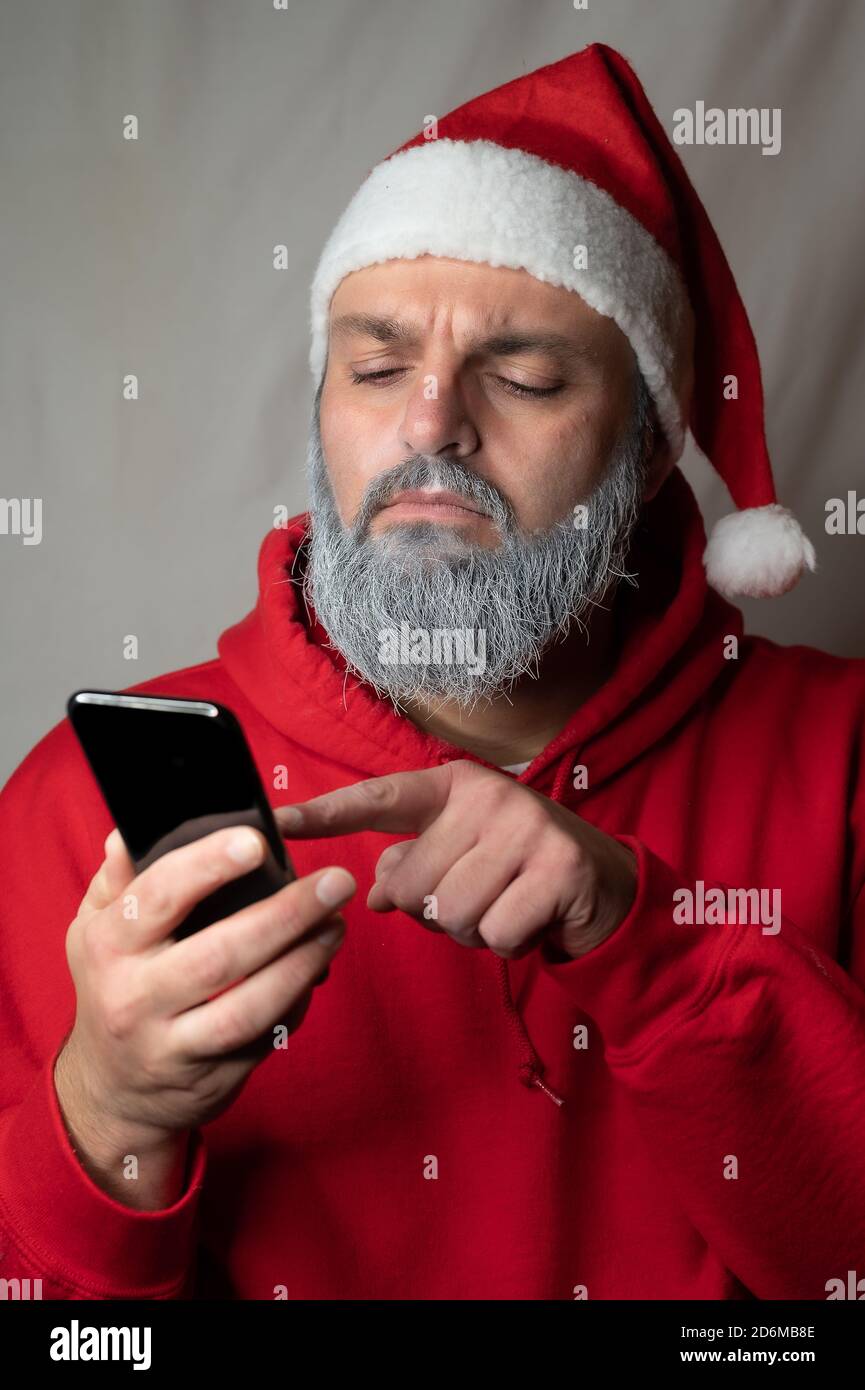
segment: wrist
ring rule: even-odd
[[[595,887],[595,908],[589,920],[579,927],[572,924],[551,929],[546,935],[542,948],[545,957],[551,964],[562,964],[584,957],[603,943],[621,926],[629,914],[636,899],[639,883],[638,860],[629,847],[610,837],[605,837],[608,841],[596,870]]]
[[[614,866],[609,878],[606,896],[606,910],[609,923],[605,936],[609,935],[621,925],[630,913],[636,899],[639,883],[639,871],[637,857],[631,849],[617,840],[611,840],[614,856]]]
[[[54,1073],[54,1088],[65,1126],[76,1148],[82,1148],[96,1162],[109,1163],[129,1153],[154,1155],[174,1151],[186,1142],[186,1131],[171,1131],[158,1127],[129,1121],[115,1111],[108,1102],[102,1099],[99,1086],[93,1084],[90,1069],[81,1065],[73,1040],[69,1041],[56,1058]]]
[[[101,1109],[92,1098],[83,1099],[74,1063],[61,1051],[54,1068],[54,1088],[69,1144],[79,1165],[94,1184],[115,1201],[133,1210],[154,1211],[173,1205],[179,1198],[185,1186],[190,1132],[157,1130],[151,1127],[128,1125],[116,1116]]]

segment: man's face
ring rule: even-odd
[[[467,707],[502,694],[525,674],[537,674],[542,653],[605,597],[624,572],[628,541],[644,498],[650,399],[627,340],[613,322],[594,312],[574,294],[542,284],[526,273],[430,257],[377,264],[343,280],[331,302],[329,359],[312,414],[308,451],[311,535],[303,592],[349,667],[398,705],[445,699]]]
[[[526,272],[430,256],[375,265],[350,274],[339,285],[331,303],[328,365],[321,400],[321,439],[334,498],[344,525],[354,523],[365,491],[373,480],[415,455],[446,455],[497,489],[512,507],[517,525],[529,534],[547,529],[593,491],[633,410],[634,357],[627,339],[612,320],[597,313],[573,292],[541,283]],[[380,534],[401,521],[424,520],[457,528],[467,541],[493,548],[500,540],[489,518],[477,512],[415,500],[378,507],[369,522],[370,534]]]

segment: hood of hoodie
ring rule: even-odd
[[[541,750],[518,779],[560,800],[575,761],[590,762],[594,790],[669,732],[701,698],[725,667],[724,637],[742,637],[742,614],[707,586],[702,557],[707,538],[696,498],[678,467],[645,510],[632,540],[629,567],[638,585],[620,584],[615,604],[616,654],[612,676],[573,712],[563,729]],[[351,672],[302,595],[301,582],[308,553],[309,513],[301,513],[282,527],[271,530],[261,545],[258,564],[259,596],[254,610],[219,637],[218,652],[230,676],[267,721],[289,740],[346,767],[362,779],[466,757],[495,768],[483,758],[420,729]]]

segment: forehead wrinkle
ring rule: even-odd
[[[597,358],[597,351],[565,335],[540,329],[509,329],[489,336],[472,340],[469,348],[480,354],[508,356],[520,353],[540,352],[554,356],[561,361],[592,359]]]
[[[509,325],[509,313],[492,333],[489,328],[497,316],[495,310],[488,310],[479,318],[479,329],[468,338],[467,349],[472,356],[495,355],[512,355],[516,353],[547,352],[563,360],[595,359],[598,354],[595,350],[563,334],[539,328],[514,328]],[[358,312],[338,316],[331,325],[331,333],[336,337],[358,334],[373,338],[383,343],[417,346],[420,340],[419,326],[394,316]]]

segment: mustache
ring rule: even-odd
[[[367,485],[351,528],[355,541],[365,540],[372,519],[398,492],[434,487],[452,492],[470,502],[493,521],[504,535],[513,534],[516,529],[516,516],[511,503],[499,489],[451,457],[439,455],[431,456],[416,454],[394,467],[380,474]]]

